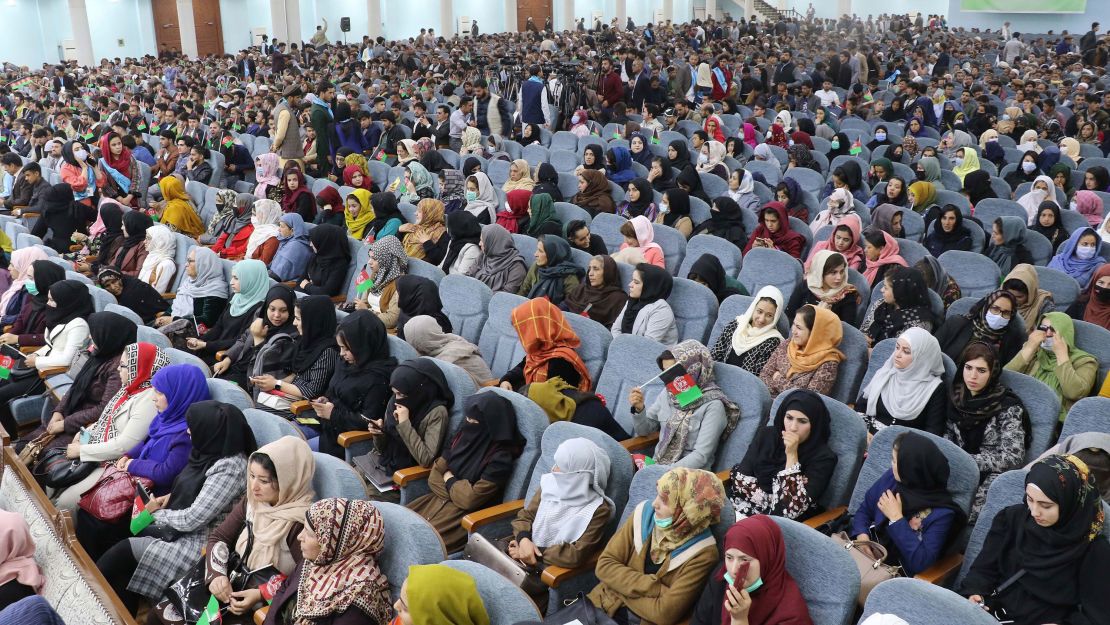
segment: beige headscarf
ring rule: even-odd
[[[1070,137],[1061,138],[1059,145],[1062,153],[1073,160],[1074,162],[1078,162],[1080,158],[1080,143],[1074,138]]]
[[[521,177],[515,181],[510,178],[503,185],[502,190],[506,193],[517,189],[532,190],[536,182],[532,179],[530,167],[527,161],[523,159],[514,160],[512,165],[522,172]]]
[[[278,487],[278,501],[273,505],[255,501],[248,487],[246,517],[252,524],[254,539],[250,555],[247,560],[249,571],[273,565],[288,576],[296,566],[288,550],[286,541],[290,530],[296,523],[304,523],[307,510],[316,497],[312,487],[315,465],[311,449],[303,439],[290,436],[285,436],[260,448],[255,454],[266,454],[276,469],[276,480]],[[248,533],[245,528],[238,537],[235,546],[236,552],[242,555],[246,549]]]
[[[1018,311],[1024,322],[1025,328],[1029,331],[1037,327],[1045,301],[1052,296],[1050,292],[1039,288],[1039,281],[1037,273],[1032,265],[1022,263],[1014,267],[1008,275],[1004,278],[1003,283],[1012,279],[1021,281],[1025,286],[1028,293],[1026,305],[1019,307]]]

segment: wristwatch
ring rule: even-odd
[[[275,389],[280,391],[282,386],[282,382],[279,380],[278,379],[275,383]]]

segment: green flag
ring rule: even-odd
[[[210,598],[203,612],[197,622],[197,625],[210,625],[222,622],[222,617],[220,613],[219,602],[213,594]]]

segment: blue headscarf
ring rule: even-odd
[[[1068,240],[1061,244],[1057,254],[1049,262],[1048,267],[1062,271],[1075,278],[1082,288],[1086,289],[1095,270],[1107,261],[1101,255],[1103,242],[1094,229],[1090,227],[1078,229],[1072,233]],[[1081,259],[1075,254],[1080,238],[1088,233],[1094,235],[1096,241],[1095,254],[1092,258],[1085,260]]]
[[[617,146],[609,149],[613,155],[615,169],[607,170],[607,176],[609,180],[620,185],[625,185],[632,180],[637,177],[635,172],[632,168],[632,158],[629,150],[621,146]]]
[[[186,411],[194,403],[210,399],[207,382],[200,368],[191,364],[175,364],[161,369],[153,376],[151,383],[154,389],[166,396],[167,406],[155,416],[149,428],[148,438],[144,444],[138,458],[164,459],[170,447],[176,438],[187,430]]]
[[[230,314],[234,317],[240,317],[262,303],[269,288],[269,280],[267,266],[261,260],[249,259],[240,261],[233,266],[232,275],[239,280],[239,291],[232,296],[229,307]]]
[[[276,276],[279,281],[286,281],[298,279],[304,276],[308,263],[313,255],[309,244],[308,231],[301,216],[296,213],[284,213],[280,220],[294,232],[290,237],[278,236],[279,246],[270,264],[270,272]]]

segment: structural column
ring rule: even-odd
[[[662,14],[663,22],[672,21],[673,23],[674,17],[674,0],[664,0],[662,7]]]
[[[72,31],[77,50],[77,58],[79,65],[90,67],[94,65],[94,55],[92,45],[91,34],[85,0],[68,0]]]
[[[196,36],[196,27],[193,9],[193,0],[176,0],[182,54],[188,58],[196,59],[199,55],[198,46]]]
[[[517,5],[516,0],[505,0],[505,32],[517,32],[518,30]],[[485,31],[488,32],[488,27],[486,27]]]
[[[744,0],[744,16],[743,16],[745,20],[750,20],[752,16],[756,14],[755,9],[754,0]]]
[[[841,15],[852,15],[852,4],[851,0],[838,0],[838,13],[836,17],[838,20]]]
[[[456,28],[453,17],[453,0],[440,0],[440,22],[439,29],[440,35],[448,39],[456,32]]]
[[[706,19],[716,19],[717,4],[716,0],[706,0]]]
[[[562,15],[562,29],[567,30],[574,31],[576,22],[574,11],[575,4],[574,0],[562,0],[562,7],[561,11]],[[557,25],[556,28],[560,28]]]
[[[297,43],[299,48],[303,41],[301,28],[300,5],[300,0],[284,0],[286,5],[287,33],[287,40],[293,43]]]
[[[619,30],[624,30],[627,23],[627,0],[616,0],[616,12],[617,24],[616,28]]]
[[[372,41],[382,35],[381,0],[367,0],[368,31],[367,32]]]

